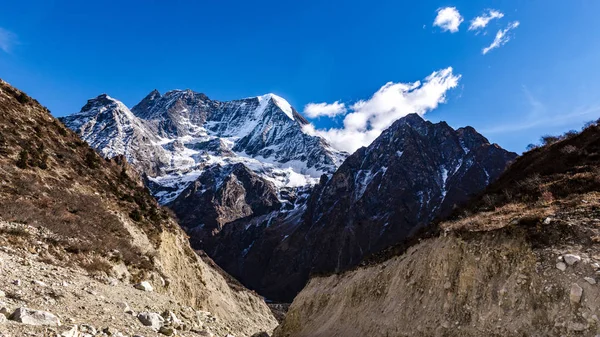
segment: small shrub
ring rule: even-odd
[[[570,130],[566,132],[565,132],[562,137],[563,139],[567,139],[575,136],[579,134],[579,132],[575,130]]]
[[[130,218],[137,222],[141,221],[142,220],[142,216],[139,210],[137,209],[136,209],[129,213]]]
[[[553,144],[559,141],[561,137],[549,135],[544,135],[546,136],[542,136],[540,140],[541,142],[544,146]]]
[[[63,127],[59,125],[57,125],[59,135],[63,136],[67,136],[67,130]]]
[[[20,151],[16,164],[18,168],[25,169],[29,166],[28,165],[29,154],[28,150],[24,149]]]
[[[96,169],[98,166],[100,162],[98,156],[94,150],[90,149],[89,150],[85,156],[85,162],[88,167],[92,169]]]
[[[598,121],[590,121],[586,122],[582,128],[582,130],[585,130],[591,127],[598,125],[598,123],[600,120],[596,120]]]
[[[119,176],[119,180],[122,182],[125,182],[129,180],[129,177],[126,170],[125,166],[123,166]]]
[[[550,191],[546,190],[544,190],[541,194],[540,198],[540,202],[543,204],[549,204],[553,202],[554,201],[554,197],[552,193]]]
[[[502,192],[506,201],[512,201],[513,199],[513,191],[505,188],[505,189],[502,190]]]
[[[65,251],[66,251],[73,254],[78,254],[87,253],[91,251],[91,249],[90,244],[82,243],[84,242],[77,241],[65,247]]]
[[[85,269],[89,273],[93,274],[103,272],[107,274],[109,274],[112,269],[112,265],[109,262],[102,258],[96,256],[91,259],[91,260],[80,263],[81,267]]]
[[[529,151],[539,148],[539,145],[535,144],[529,144],[528,146],[527,144],[526,151]]]
[[[21,92],[21,93],[17,95],[16,99],[22,104],[25,104],[30,102],[31,100],[31,98],[27,95],[25,93]]]
[[[47,160],[48,162],[48,154],[45,154],[45,153],[41,155],[37,165],[40,169],[46,170],[48,167]]]

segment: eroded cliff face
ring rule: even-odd
[[[171,295],[180,302],[198,309],[210,312],[216,317],[225,322],[232,334],[243,336],[247,336],[264,331],[270,332],[276,326],[277,322],[264,300],[255,293],[248,290],[239,284],[228,275],[215,268],[197,255],[190,247],[186,236],[181,232],[177,234],[164,232],[161,236],[160,244],[156,251],[156,261],[159,276],[154,283],[159,291],[163,291]],[[165,283],[160,280],[160,276],[164,279]]]

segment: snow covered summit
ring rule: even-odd
[[[88,101],[80,112],[63,118],[63,122],[106,157],[122,154],[137,168],[148,176],[153,192],[162,204],[170,203],[205,170],[214,165],[226,166],[241,163],[279,188],[313,185],[322,174],[332,174],[347,155],[332,148],[324,139],[304,133],[302,128],[307,122],[286,100],[272,93],[256,97],[223,102],[209,99],[206,95],[189,90],[172,90],[163,94],[154,90],[130,110],[121,102],[106,95],[101,95]]]

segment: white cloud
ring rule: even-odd
[[[18,43],[17,36],[13,33],[7,30],[0,27],[0,49],[4,51],[6,53],[10,53],[11,51],[13,46]]]
[[[330,104],[326,103],[310,103],[305,106],[304,110],[304,114],[309,118],[314,118],[322,116],[333,117],[342,114],[346,113],[347,110],[345,104],[338,101],[334,101],[336,102]]]
[[[358,101],[350,106],[350,113],[343,119],[343,128],[333,128],[326,130],[315,129],[313,125],[307,125],[304,131],[310,134],[322,136],[330,142],[332,146],[340,150],[352,152],[362,146],[368,145],[396,120],[411,113],[416,113],[422,116],[427,112],[436,108],[440,103],[444,103],[447,91],[457,86],[461,75],[455,75],[452,68],[448,67],[432,73],[423,82],[419,81],[411,83],[397,83],[389,82],[382,86],[370,99]]]
[[[520,22],[518,21],[514,21],[507,26],[507,28],[498,31],[493,42],[487,47],[482,50],[482,52],[484,55],[486,54],[491,50],[499,47],[505,44],[509,41],[510,41],[510,36],[506,34],[513,29],[517,28],[520,24]]]
[[[491,20],[495,19],[499,19],[505,16],[504,15],[504,14],[499,11],[491,9],[490,9],[485,13],[480,16],[478,16],[472,20],[468,30],[477,30],[485,28]]]
[[[446,7],[438,9],[436,18],[435,19],[433,25],[442,28],[443,31],[449,31],[452,33],[458,32],[460,24],[464,21],[458,10],[454,7]]]

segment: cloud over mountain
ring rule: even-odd
[[[388,82],[383,86],[368,99],[358,101],[349,107],[350,112],[344,118],[342,128],[332,128],[325,130],[317,129],[311,124],[304,126],[305,133],[320,135],[327,139],[336,149],[352,152],[362,146],[368,145],[396,120],[409,114],[416,113],[422,116],[427,112],[436,108],[441,103],[445,103],[447,91],[458,86],[461,75],[453,73],[452,66],[434,72],[423,80],[410,83],[395,82]]]

